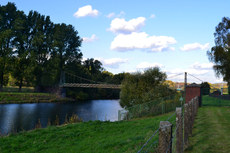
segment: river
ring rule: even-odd
[[[92,120],[92,121],[96,120],[106,121],[104,120],[117,121],[118,119],[118,110],[122,109],[119,104],[119,100],[90,100],[92,101],[78,102],[54,103],[40,103],[18,104],[0,104],[0,134],[6,135],[11,132],[18,132],[24,130],[29,130],[34,129],[36,124],[37,125],[39,118],[41,123],[42,128],[46,127],[50,118],[51,125],[55,120],[57,115],[59,118],[60,124],[64,123],[66,115],[69,117],[74,113],[83,119],[83,121],[87,121]]]

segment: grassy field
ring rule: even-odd
[[[20,87],[14,86],[16,87],[3,87],[3,91],[6,92],[18,92],[19,88]],[[30,92],[34,92],[34,88],[32,87],[22,87],[21,92],[28,92],[26,93]]]
[[[73,101],[72,99],[64,98],[56,98],[58,97],[54,94],[46,93],[34,93],[34,92],[33,88],[26,88],[28,87],[22,88],[22,92],[18,92],[18,88],[16,87],[4,87],[3,90],[5,92],[0,92],[0,104],[20,103],[31,103],[48,102],[60,102]]]
[[[203,96],[202,97],[202,106],[230,106],[230,100],[226,100],[215,98],[210,97],[207,95]]]
[[[6,103],[4,104],[17,103],[31,103],[46,102],[50,102],[65,101],[69,101],[69,99],[58,99],[56,95],[55,94],[41,93],[24,93],[12,92],[0,92],[0,104]]]
[[[6,137],[0,137],[0,152],[48,152],[64,152],[91,153],[95,152],[100,153],[106,153],[133,152],[137,152],[143,145],[159,127],[159,122],[167,119],[173,112],[160,116],[149,118],[136,119],[131,121],[104,122],[98,121],[93,121],[70,124],[63,126],[58,127],[52,126],[42,129],[37,129],[32,131],[26,132],[22,132],[15,134],[11,134]],[[154,137],[148,144],[158,139],[158,137]],[[175,117],[171,119],[175,120]],[[148,146],[144,147],[147,148]]]
[[[188,153],[219,153],[229,153],[230,151],[230,107],[202,107],[198,109],[198,114],[195,121],[193,132],[193,136],[189,138],[189,146],[187,150],[185,151]]]

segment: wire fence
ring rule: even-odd
[[[181,107],[177,107],[175,112],[173,112],[167,120],[163,121],[160,122],[160,126],[154,133],[146,142],[138,152],[138,153],[157,152],[171,153],[178,152],[184,152],[184,151],[188,146],[188,137],[192,135],[192,129],[195,119],[199,105],[199,100],[198,96],[193,99],[187,104],[186,104]],[[165,123],[169,125],[171,125],[166,127],[167,126],[162,127],[161,125]]]
[[[202,106],[230,106],[230,97],[228,88],[219,88],[221,89],[215,88],[213,89],[209,88],[202,88],[201,90],[202,98],[201,102]]]
[[[143,117],[150,116],[155,116],[160,114],[164,114],[172,111],[175,110],[176,107],[182,106],[184,102],[180,95],[179,94],[175,94],[177,95],[174,95],[162,98],[145,103],[137,105],[123,109],[118,111],[118,121],[125,120],[130,120],[130,119]]]

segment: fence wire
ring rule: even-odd
[[[184,104],[182,107],[181,105],[182,111],[182,115],[180,120],[177,125],[176,116],[176,111],[171,114],[165,121],[169,121],[172,125],[172,136],[166,152],[177,152],[176,142],[177,140],[177,131],[180,125],[182,124],[182,140],[181,142],[182,148],[180,149],[184,150],[185,138],[185,132],[184,134],[185,126],[185,122],[184,124],[185,116],[185,109]],[[145,152],[158,152],[159,140],[159,129],[160,131],[159,127],[155,132],[147,141],[138,152],[138,153]],[[193,124],[195,117],[197,112],[193,110],[192,112],[192,116],[189,115],[189,112],[187,112],[190,117],[187,119],[190,120],[188,127],[189,126],[190,128],[188,129],[191,129],[194,123]],[[190,109],[195,109],[197,108],[193,105],[197,105],[198,103],[196,101],[198,97],[197,97],[193,99],[187,107],[193,107]],[[187,135],[189,132],[188,130],[188,132]],[[191,121],[192,119],[193,121]],[[190,105],[192,106],[189,106]]]
[[[145,117],[150,116],[154,116],[167,113],[172,111],[176,109],[176,107],[181,107],[180,96],[176,95],[171,95],[173,96],[170,96],[162,98],[145,103],[137,105],[123,109],[118,111],[118,121],[125,120],[129,120],[135,118]]]
[[[158,148],[159,136],[159,127],[155,132],[147,141],[138,152],[139,153],[141,153],[143,150],[154,137],[158,137],[154,139],[158,139],[156,140],[152,143],[151,144],[146,150],[145,153],[150,152],[148,151],[154,152],[158,152]],[[169,115],[171,116],[165,121],[168,121],[172,123],[175,123],[176,122],[175,117],[176,117],[175,114],[176,116],[176,111],[171,114],[173,115]]]

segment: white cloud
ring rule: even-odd
[[[192,75],[201,75],[205,74],[209,72],[209,70],[201,70],[190,68],[188,69],[180,69],[166,70],[167,75],[168,74],[172,74],[175,75],[183,73],[183,75],[185,71],[186,72]]]
[[[119,68],[120,63],[121,64],[127,63],[130,61],[128,59],[116,58],[105,59],[101,58],[94,58],[100,61],[101,63],[102,61],[103,66],[104,66],[116,69]]]
[[[177,43],[175,39],[173,37],[161,36],[150,36],[144,32],[139,33],[135,32],[132,32],[132,33],[128,35],[120,34],[114,38],[113,42],[111,44],[110,48],[111,50],[122,51],[132,50],[136,49],[140,49],[144,50],[147,49],[152,51],[150,52],[158,52],[170,50],[175,50],[174,48],[169,46],[169,45]]]
[[[125,15],[125,12],[121,11],[117,16],[118,17],[122,17],[120,16]]]
[[[121,33],[130,34],[132,32],[136,32],[140,30],[141,28],[141,27],[145,26],[145,20],[147,20],[143,17],[138,17],[138,18],[127,21],[123,20],[125,19],[115,18],[115,19],[111,21],[110,28],[106,30],[114,32],[115,33]]]
[[[212,63],[205,63],[201,64],[198,62],[196,62],[190,66],[190,68],[195,69],[212,69],[214,64]]]
[[[154,18],[157,17],[153,14],[151,14],[150,18]]]
[[[83,39],[83,42],[93,42],[99,38],[95,36],[97,35],[93,34],[91,37],[92,38],[85,37],[81,38]]]
[[[113,13],[110,13],[105,17],[109,18],[113,18],[111,17],[115,16],[115,13],[111,12]]]
[[[91,17],[98,16],[99,12],[99,11],[95,9],[93,10],[91,5],[87,5],[83,7],[80,7],[76,13],[75,12],[73,16],[77,18],[88,16],[93,16]]]
[[[156,63],[143,62],[139,64],[135,67],[138,69],[143,69],[155,67],[164,67],[162,64]]]
[[[193,43],[191,44],[187,44],[182,47],[180,47],[180,50],[185,51],[198,50],[202,50],[209,49],[209,45],[211,44],[207,43],[203,45],[202,45],[198,43]]]

